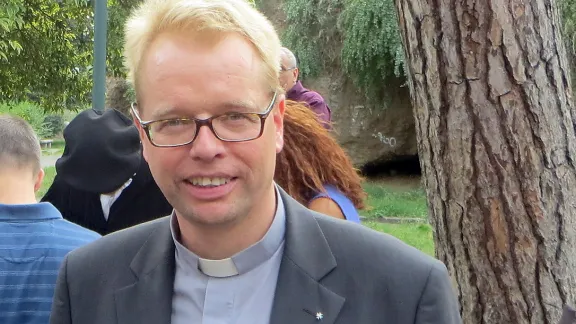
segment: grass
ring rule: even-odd
[[[408,188],[400,187],[381,181],[370,181],[365,183],[364,187],[368,195],[368,204],[373,207],[371,210],[362,212],[363,215],[369,217],[380,217],[384,216],[393,217],[413,217],[426,218],[426,198],[423,190],[419,188]],[[366,221],[364,225],[381,232],[389,234],[422,251],[430,255],[434,256],[434,245],[432,236],[433,230],[431,226],[427,224],[386,224],[373,221]],[[46,175],[41,188],[37,194],[38,200],[44,195],[50,186],[56,174],[55,167],[48,167],[44,169]]]
[[[425,191],[421,188],[398,188],[397,185],[389,185],[384,181],[369,181],[364,183],[364,188],[368,195],[367,204],[369,207],[360,213],[367,218],[386,217],[396,217],[419,218],[427,218],[427,205]]]
[[[427,224],[387,224],[375,222],[365,222],[364,225],[381,232],[389,234],[418,249],[434,257],[433,228]]]

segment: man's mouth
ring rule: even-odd
[[[215,187],[227,184],[228,183],[234,179],[235,178],[214,177],[215,178],[203,177],[195,177],[193,178],[187,179],[186,182],[194,186],[201,187]]]

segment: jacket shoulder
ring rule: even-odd
[[[129,264],[144,244],[152,235],[156,231],[169,226],[170,217],[166,216],[152,221],[121,230],[102,237],[91,243],[77,249],[69,253],[68,260],[69,271],[74,269],[77,264],[82,269],[87,269],[86,264],[92,264],[96,267],[101,268],[105,267],[110,263],[114,263],[118,265],[122,263]]]
[[[308,88],[306,91],[302,93],[301,98],[307,102],[310,103],[310,102],[321,103],[325,103],[325,101],[323,97],[317,92],[312,90],[308,90]]]
[[[361,269],[381,275],[388,275],[397,279],[403,277],[417,277],[425,279],[435,269],[446,271],[444,264],[438,260],[388,234],[382,233],[359,224],[322,215],[316,215],[315,217],[336,259],[338,266],[349,267],[352,272]]]

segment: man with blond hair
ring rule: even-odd
[[[30,125],[20,118],[8,115],[0,115],[0,247],[0,312],[0,324],[43,324],[48,322],[59,266],[67,252],[97,239],[99,235],[63,219],[57,209],[49,203],[37,203],[35,194],[40,188],[44,175],[40,162],[41,151],[39,141]]]
[[[242,324],[346,323],[445,324],[460,323],[459,310],[445,265],[393,238],[362,226],[313,212],[293,200],[273,182],[276,156],[283,146],[284,93],[279,83],[280,41],[271,23],[245,0],[145,0],[129,19],[126,26],[126,63],[137,94],[137,101],[132,108],[144,148],[144,154],[156,182],[175,211],[168,217],[108,235],[97,242],[69,254],[60,272],[51,320],[51,324],[133,324],[233,323]]]

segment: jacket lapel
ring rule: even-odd
[[[174,254],[174,246],[169,227],[170,217],[166,217],[159,220],[160,224],[133,259],[131,267],[136,279],[134,283],[117,290],[114,295],[118,320],[119,324],[131,323],[148,324],[170,324],[172,309],[172,301],[175,265]]]
[[[270,323],[272,324],[313,323],[331,324],[335,322],[344,303],[345,298],[333,292],[321,284],[322,279],[336,267],[336,261],[312,212],[301,205],[287,195],[281,188],[281,194],[286,210],[286,238],[284,254],[281,264]]]

